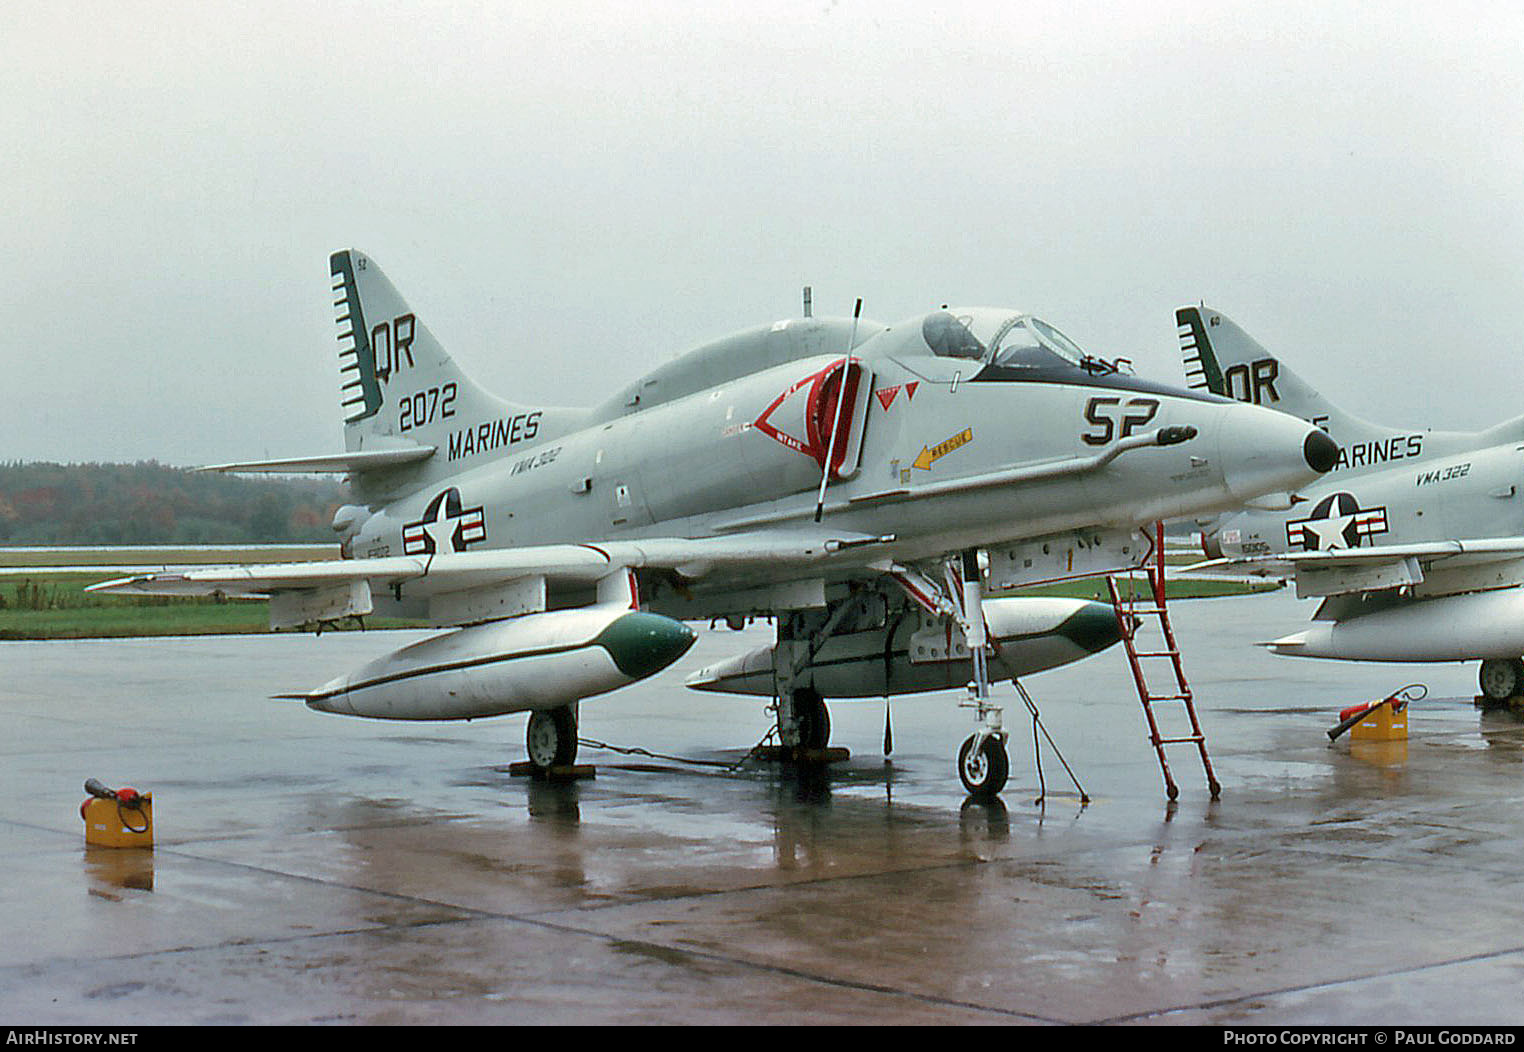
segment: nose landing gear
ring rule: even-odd
[[[1009,761],[1004,732],[991,732],[982,728],[979,732],[969,737],[960,748],[957,763],[959,777],[965,789],[971,797],[981,801],[991,801],[1005,788],[1009,772]]]
[[[974,708],[980,723],[974,734],[964,742],[959,751],[957,764],[960,780],[971,797],[981,801],[993,800],[1005,788],[1009,771],[1009,760],[1006,748],[1007,735],[1001,724],[1002,709],[990,703],[989,675],[986,650],[988,639],[983,610],[981,575],[975,550],[963,554],[963,610],[962,625],[971,658],[973,677],[965,705]]]

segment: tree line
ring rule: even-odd
[[[193,471],[148,461],[129,464],[61,464],[40,462],[0,464],[0,545],[177,545],[333,542],[331,524],[336,509],[347,501],[343,484],[330,478],[251,478]]]

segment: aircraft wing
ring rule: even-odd
[[[776,575],[780,569],[801,568],[836,559],[842,551],[879,545],[892,539],[836,531],[763,530],[732,537],[623,540],[604,543],[560,544],[445,554],[189,568],[124,577],[89,586],[90,592],[129,596],[271,598],[273,627],[288,627],[371,613],[370,592],[391,590],[396,596],[429,601],[429,618],[439,624],[457,624],[543,609],[545,583],[596,585],[606,582],[615,595],[629,596],[624,572],[642,569],[669,569],[688,579],[699,579],[719,568],[733,572],[754,569]]]
[[[1492,538],[1456,539],[1407,544],[1219,558],[1185,567],[1182,572],[1217,575],[1269,577],[1294,580],[1299,597],[1339,595],[1426,584],[1428,594],[1450,594],[1519,583],[1519,562],[1524,559],[1524,537],[1500,537]]]

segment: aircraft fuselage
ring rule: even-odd
[[[828,451],[834,467],[821,512],[829,528],[892,539],[881,549],[884,558],[911,563],[953,551],[1108,524],[1123,526],[1239,505],[1245,496],[1297,485],[1308,477],[1308,463],[1286,460],[1285,449],[1323,436],[1284,414],[1053,357],[1033,365],[1000,364],[932,353],[916,322],[885,329],[856,347],[846,402],[838,409],[842,354],[813,355],[735,378],[678,398],[539,440],[525,437],[536,417],[506,426],[512,451],[384,507],[351,542],[356,558],[555,543],[574,537],[587,543],[654,536],[713,537],[764,526],[784,529],[812,524]],[[729,612],[721,594],[749,584],[733,577],[656,605],[700,617]],[[1186,436],[1174,444],[1132,450],[1099,467],[1088,468],[1121,442],[1164,429]],[[489,434],[500,422],[461,420],[460,432]]]
[[[1209,539],[1209,555],[1246,556],[1407,544],[1449,537],[1518,536],[1523,525],[1524,450],[1512,442],[1406,461],[1387,468],[1351,476],[1332,475],[1302,490],[1298,504],[1285,511],[1249,511],[1227,517]]]

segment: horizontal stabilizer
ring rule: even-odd
[[[1495,425],[1478,435],[1478,445],[1490,445],[1524,441],[1524,416],[1519,416]]]
[[[437,450],[431,446],[417,446],[397,449],[387,449],[329,454],[309,457],[232,463],[202,466],[196,470],[205,472],[242,473],[350,473],[388,469],[421,462],[433,456]]]

